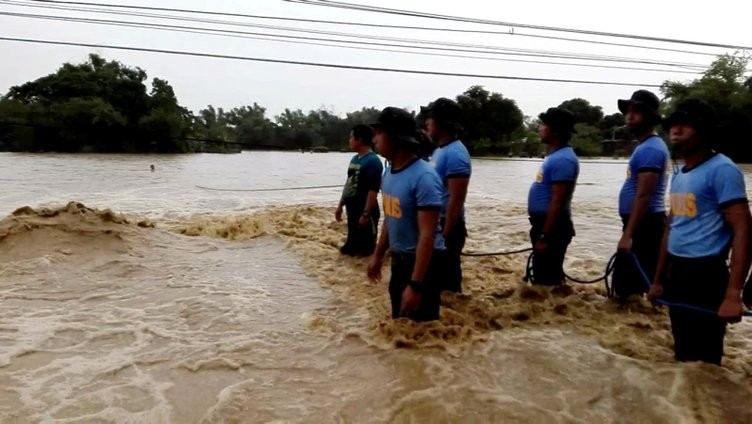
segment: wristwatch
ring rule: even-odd
[[[408,283],[408,285],[413,291],[417,293],[421,293],[424,291],[425,285],[423,282],[415,281],[413,280]]]
[[[546,234],[542,234],[538,237],[538,241],[542,241],[543,242],[548,241],[548,236]]]
[[[368,218],[370,217],[370,213],[367,211],[363,211],[361,216],[364,217]]]

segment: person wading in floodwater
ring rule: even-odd
[[[417,151],[420,147],[416,137],[416,122],[412,115],[403,109],[388,107],[381,112],[377,122],[373,125],[376,150],[392,164],[384,179],[382,189],[385,220],[375,252],[368,267],[367,274],[369,278],[380,280],[384,257],[388,248],[391,254],[391,277],[389,289],[393,318],[406,317],[415,321],[428,321],[439,319],[442,266],[444,243],[440,230],[439,219],[441,207],[442,184],[440,179],[431,165],[417,156]]]
[[[618,206],[623,225],[623,233],[616,250],[623,254],[634,253],[646,274],[652,277],[655,273],[662,239],[666,224],[665,198],[668,178],[669,152],[665,141],[655,133],[655,128],[661,121],[659,110],[660,101],[656,95],[646,90],[637,90],[629,100],[618,100],[618,107],[625,117],[626,124],[631,133],[639,142],[630,159],[627,170],[627,177],[620,192]],[[634,265],[632,257],[620,254],[615,265],[612,285],[618,299],[624,303],[630,295],[646,293],[648,289],[641,275]]]
[[[669,306],[669,313],[675,345],[675,358],[679,361],[700,361],[720,365],[727,322],[739,322],[743,313],[742,287],[750,265],[749,235],[751,218],[748,206],[744,177],[741,171],[728,157],[713,150],[712,143],[716,130],[715,111],[707,102],[696,100],[686,100],[678,105],[676,111],[664,121],[664,128],[669,131],[671,143],[684,160],[684,166],[674,174],[671,184],[669,225],[664,236],[658,267],[649,297],[654,300],[660,298],[673,303],[679,303],[718,312],[717,314],[700,312],[688,308]],[[731,249],[730,268],[726,264],[729,255]]]
[[[341,221],[344,207],[347,212],[348,235],[345,243],[339,251],[343,254],[353,256],[368,256],[372,254],[376,245],[377,229],[380,215],[377,197],[381,186],[383,166],[377,154],[372,151],[372,144],[373,136],[371,128],[365,125],[357,125],[351,129],[349,140],[349,148],[356,153],[351,159],[348,169],[348,178],[335,214],[336,221]]]
[[[464,247],[467,235],[464,206],[471,175],[471,160],[468,150],[459,138],[459,134],[461,130],[462,111],[459,105],[452,100],[445,98],[439,98],[425,109],[428,117],[426,123],[428,135],[439,146],[433,153],[432,162],[443,183],[444,189],[442,197],[441,224],[447,250],[447,273],[444,290],[455,292],[462,292],[462,279],[461,254]]]
[[[561,285],[565,279],[563,264],[567,249],[574,235],[574,229],[571,217],[571,201],[579,173],[579,161],[573,149],[568,144],[575,131],[575,116],[567,110],[560,108],[550,108],[547,112],[538,116],[541,121],[539,132],[542,142],[547,145],[547,155],[536,178],[530,189],[528,199],[528,210],[531,226],[530,235],[534,250],[533,265],[534,284],[549,285]]]

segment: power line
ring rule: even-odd
[[[443,42],[430,40],[400,38],[347,33],[268,25],[235,22],[231,21],[212,20],[165,15],[123,11],[121,12],[99,9],[56,6],[39,6],[5,0],[0,0],[0,2],[9,4],[35,8],[46,8],[70,11],[80,11],[109,14],[144,17],[160,19],[186,21],[266,29],[353,38],[359,39],[387,41],[391,44],[379,44],[383,46],[390,46],[395,42],[402,42],[420,44],[422,49],[435,49],[427,46],[450,46],[463,48],[461,50],[451,49],[452,51],[510,55],[514,53],[527,53],[523,56],[553,58],[592,61],[619,62],[677,67],[700,70],[704,70],[708,66],[701,64],[681,63],[661,61],[651,59],[633,58],[613,56],[593,55],[578,53],[533,50],[529,49],[508,48],[493,46]],[[339,42],[348,42],[352,44],[360,44],[350,40],[327,40]],[[419,48],[414,46],[399,46],[407,48]],[[466,50],[469,49],[484,49],[493,51],[475,50]]]
[[[288,60],[229,55],[161,49],[72,42],[6,37],[0,37],[0,41],[5,41],[27,43],[94,48],[133,51],[174,55],[236,60],[318,67],[366,71],[383,72],[456,77],[527,81],[601,85],[624,86],[651,87],[656,88],[661,86],[657,84],[605,81],[546,78],[527,77],[504,75],[472,74],[390,68],[383,68],[349,65]]]
[[[267,41],[352,49],[357,50],[376,51],[427,56],[513,62],[566,66],[658,72],[682,73],[695,75],[699,72],[667,69],[645,68],[577,63],[555,62],[549,61],[516,59],[480,56],[433,53],[421,51],[410,51],[380,48],[373,48],[358,46],[352,46],[304,41],[299,40],[279,39],[289,37],[282,35],[257,33],[251,32],[174,25],[142,23],[126,21],[106,20],[91,18],[63,17],[59,16],[30,14],[7,12],[0,12],[1,16],[6,16],[67,22],[94,24],[110,26],[128,27],[185,33],[190,33]],[[336,40],[324,38],[306,37],[300,37],[308,40],[329,41],[336,43],[347,42],[347,40]],[[396,45],[394,47],[415,48],[411,46]],[[364,44],[359,42],[350,42],[354,44]],[[373,43],[380,46],[387,44]],[[457,48],[450,51],[457,51]]]
[[[422,18],[446,21],[460,22],[509,27],[581,34],[588,35],[639,40],[720,48],[739,50],[752,50],[752,46],[745,46],[717,43],[712,43],[689,40],[627,34],[559,27],[507,22],[428,13],[399,9],[395,9],[326,0],[282,0],[287,2],[352,10]]]
[[[455,33],[495,35],[507,35],[563,41],[634,48],[708,56],[718,56],[714,53],[710,53],[632,44],[608,42],[603,41],[551,36],[513,32],[451,28],[382,24],[363,22],[355,22],[300,18],[295,18],[237,13],[175,8],[114,4],[104,4],[88,2],[62,1],[53,0],[28,0],[35,2],[53,4],[91,6],[136,10],[146,10],[166,12],[175,12],[189,14],[198,14],[212,16],[222,16],[269,20],[337,25],[363,27],[447,32]]]

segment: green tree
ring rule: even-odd
[[[589,101],[581,98],[576,98],[565,101],[558,106],[568,110],[574,114],[577,123],[583,123],[592,126],[598,126],[604,118],[603,107],[591,105]]]
[[[464,130],[462,135],[463,139],[471,153],[476,154],[492,153],[505,154],[510,150],[514,134],[522,128],[524,116],[514,100],[505,98],[499,93],[492,93],[480,86],[472,86],[465,92],[457,96],[456,100],[462,109]],[[419,122],[425,121],[422,111],[418,116]]]
[[[667,113],[673,111],[678,103],[689,98],[703,99],[714,106],[718,114],[719,122],[716,144],[719,149],[737,161],[752,162],[752,144],[747,142],[749,129],[752,125],[752,79],[745,75],[750,61],[749,55],[740,54],[732,55],[725,54],[715,60],[701,77],[689,83],[666,81],[662,86],[661,90],[667,100]]]
[[[86,62],[78,65],[67,63],[52,74],[10,89],[0,101],[17,128],[23,126],[32,130],[9,129],[10,125],[1,126],[2,148],[13,150],[124,152],[146,151],[169,152],[188,151],[184,140],[193,130],[192,115],[178,104],[174,91],[167,81],[155,77],[150,94],[145,84],[147,73],[139,68],[130,68],[116,61],[108,61],[93,53]]]
[[[575,127],[578,133],[574,135],[570,143],[578,156],[597,156],[602,154],[602,142],[601,131],[597,127],[583,123],[578,123]]]

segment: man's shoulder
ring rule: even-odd
[[[572,147],[565,147],[550,155],[549,157],[551,162],[568,162],[576,164],[579,164],[579,159]]]

